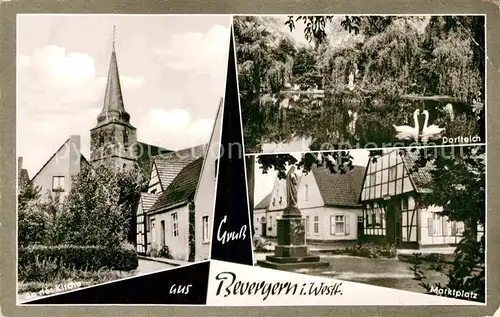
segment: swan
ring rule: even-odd
[[[394,128],[398,134],[397,138],[402,139],[414,138],[418,137],[419,131],[418,117],[419,113],[419,109],[416,109],[413,114],[414,122],[415,127],[407,126],[406,125],[400,126],[393,125]]]
[[[422,131],[422,136],[428,136],[440,134],[446,128],[440,128],[439,126],[432,124],[434,125],[427,126],[429,118],[429,112],[426,110],[424,110],[423,113],[425,115],[425,119]]]

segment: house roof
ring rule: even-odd
[[[190,163],[204,155],[207,145],[207,144],[189,148],[178,151],[155,156],[153,160],[156,167],[162,188],[164,191],[171,184],[175,177],[179,174],[182,169]]]
[[[264,197],[256,206],[255,204],[254,210],[261,209],[266,209],[269,205],[271,201],[272,193],[272,191]]]
[[[432,176],[430,172],[432,170],[433,166],[432,162],[428,161],[424,167],[420,167],[415,171],[411,171],[415,166],[419,156],[418,152],[414,152],[406,151],[406,153],[401,156],[403,161],[407,169],[410,173],[409,175],[411,179],[416,191],[421,193],[430,192],[430,189],[426,186],[432,180]]]
[[[203,157],[201,157],[184,166],[182,169],[169,185],[162,193],[150,209],[150,211],[154,211],[170,209],[181,204],[185,204],[194,196],[200,175],[203,163]]]
[[[71,138],[68,138],[53,154],[44,164],[38,171],[29,181],[30,182],[32,182],[45,167],[57,154],[69,141],[70,143]],[[91,166],[90,164],[83,154],[80,153],[80,167],[81,167],[85,164],[87,164]]]
[[[352,170],[348,171],[344,174],[336,173],[332,173],[325,167],[321,166],[321,167],[314,166],[311,170],[316,180],[316,182],[325,205],[348,207],[358,207],[362,206],[358,202],[359,195],[362,187],[365,171],[365,167],[361,166],[353,166]]]
[[[151,208],[159,197],[159,195],[157,194],[141,193],[141,200],[143,208],[143,211],[146,212]]]

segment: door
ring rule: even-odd
[[[266,225],[266,219],[267,218],[263,217],[261,219],[261,235],[262,237],[266,237],[267,230]]]
[[[153,248],[157,248],[156,243],[156,234],[155,219],[151,219],[151,247]]]
[[[397,247],[399,247],[401,242],[401,238],[402,230],[401,223],[402,219],[401,217],[400,200],[392,201],[387,205],[386,221],[387,225],[386,231],[387,237],[387,243],[393,244]]]
[[[165,222],[163,219],[161,222],[161,243],[160,247],[161,249],[164,245],[165,247]]]
[[[358,240],[362,239],[364,235],[364,225],[363,216],[358,216],[357,219],[357,232]]]

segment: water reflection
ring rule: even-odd
[[[338,96],[316,93],[304,93],[298,98],[294,96],[263,98],[259,108],[260,116],[263,120],[259,122],[260,128],[259,145],[254,149],[246,149],[252,152],[288,152],[310,150],[326,150],[342,148],[410,146],[418,143],[430,145],[443,143],[443,137],[451,138],[471,136],[480,136],[484,141],[483,109],[476,106],[444,98],[434,98],[406,96],[383,102],[368,98],[350,98],[348,94]],[[415,120],[418,125],[418,134],[413,137],[402,137],[396,127],[405,126],[415,126]]]

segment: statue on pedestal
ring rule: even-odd
[[[298,193],[299,179],[295,171],[297,167],[293,166],[289,169],[287,175],[286,184],[287,202],[287,206],[284,211],[284,216],[300,216],[300,212],[298,208]]]
[[[351,72],[348,77],[348,89],[352,91],[354,88],[354,76],[352,72]]]
[[[291,208],[295,208],[297,207],[298,185],[298,178],[296,173],[295,172],[295,166],[292,166],[289,171],[287,175],[286,183],[287,197],[287,207]]]

